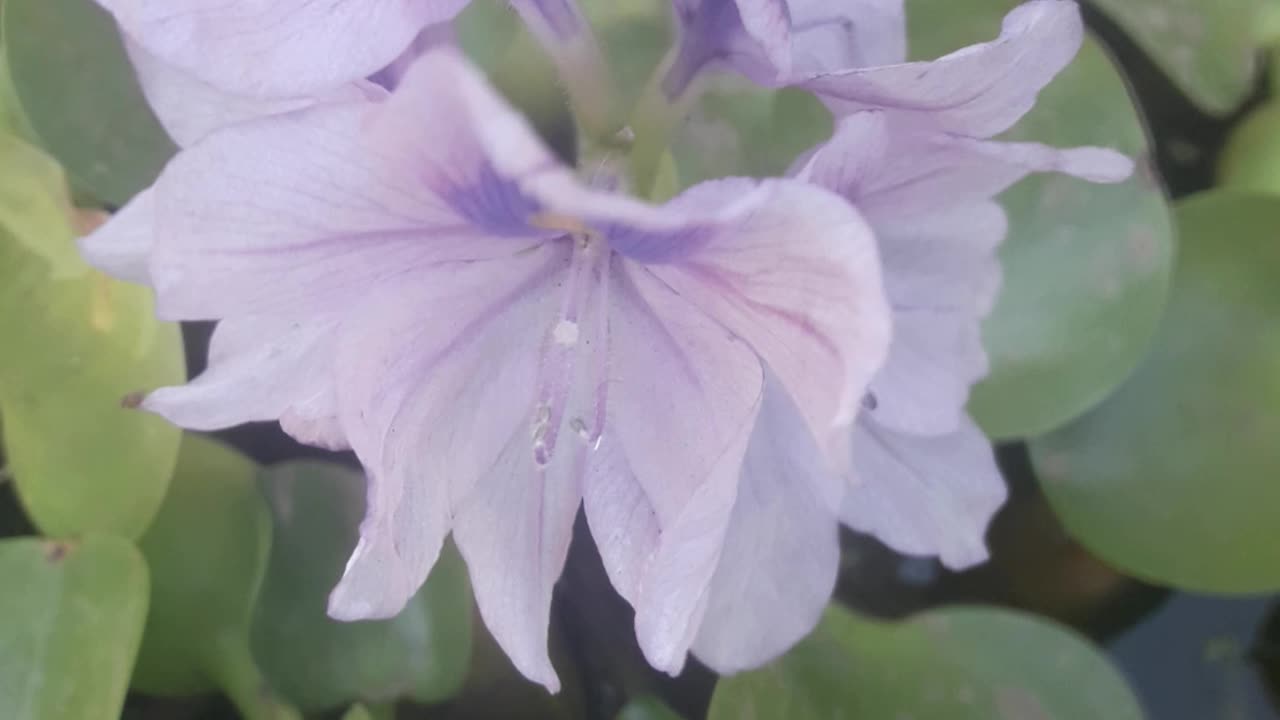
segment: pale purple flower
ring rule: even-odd
[[[218,320],[206,372],[186,386],[153,391],[142,405],[185,427],[204,430],[273,419],[304,443],[354,450],[370,474],[368,515],[330,611],[342,620],[394,615],[423,582],[449,532],[468,563],[484,620],[523,673],[553,689],[558,682],[545,653],[550,594],[564,561],[574,516],[582,505],[613,585],[636,609],[636,634],[651,664],[674,674],[690,650],[721,673],[754,667],[782,653],[814,626],[835,585],[840,520],[901,550],[962,568],[987,557],[982,533],[1007,493],[987,441],[963,410],[971,385],[988,372],[979,329],[997,294],[1005,217],[993,197],[1029,172],[1058,171],[1105,183],[1124,178],[1132,164],[1111,152],[990,141],[1017,121],[1079,48],[1082,32],[1077,7],[1067,0],[1033,0],[1009,14],[999,38],[928,63],[906,63],[901,0],[674,0],[683,34],[663,88],[678,95],[705,69],[726,65],[767,86],[798,85],[817,93],[839,116],[836,136],[798,162],[791,180],[730,179],[700,184],[658,208],[625,198],[607,154],[583,184],[553,158],[527,126],[448,45],[448,21],[466,2],[336,0],[326,3],[190,0],[166,2],[100,0],[117,14],[151,102],[184,149],[157,181],[82,245],[87,258],[112,274],[152,286],[165,318]],[[572,0],[513,0],[511,4],[552,54],[582,123],[599,132],[613,123],[594,36]]]
[[[544,148],[528,126],[451,50],[424,55],[388,99],[330,103],[224,127],[179,153],[142,203],[135,202],[84,243],[87,251],[155,287],[158,312],[169,319],[217,319],[208,371],[186,386],[151,392],[142,406],[194,430],[274,418],[302,441],[354,450],[369,473],[368,512],[359,541],[329,608],[340,619],[395,615],[422,583],[450,531],[468,565],[480,611],[493,634],[525,675],[553,689],[559,685],[545,650],[551,591],[564,562],[575,514],[582,505],[613,585],[636,608],[636,635],[651,664],[677,673],[690,650],[722,673],[752,667],[779,655],[813,627],[834,589],[849,426],[888,347],[889,322],[874,238],[858,212],[836,194],[799,181],[730,179],[697,185],[657,208],[613,192],[607,161],[585,186]]]
[[[1133,162],[1111,151],[1095,148],[1060,150],[1035,144],[981,140],[1015,123],[1033,104],[1038,91],[1071,60],[1082,41],[1083,30],[1073,3],[1043,0],[1013,10],[998,41],[969,48],[934,63],[904,65],[885,71],[896,74],[868,85],[887,88],[873,103],[862,89],[845,97],[863,97],[862,105],[884,104],[885,109],[855,111],[839,119],[835,136],[800,166],[796,175],[846,196],[870,222],[880,247],[886,289],[893,312],[894,335],[889,358],[870,386],[869,399],[852,436],[853,482],[841,517],[847,525],[874,534],[896,550],[909,554],[936,555],[949,567],[962,568],[987,558],[983,535],[1007,493],[984,436],[964,412],[970,388],[989,371],[980,326],[995,301],[1002,275],[995,251],[1007,232],[1005,216],[994,197],[1031,172],[1060,172],[1094,182],[1119,182],[1131,174]],[[1000,71],[1003,62],[1015,62],[1027,72]]]

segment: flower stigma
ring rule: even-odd
[[[541,216],[542,227],[575,227],[581,230],[567,236],[573,246],[559,311],[555,323],[551,326],[541,359],[538,377],[538,390],[531,432],[533,458],[538,467],[545,468],[553,459],[562,425],[573,394],[575,383],[582,374],[581,362],[603,366],[607,341],[607,313],[602,305],[606,300],[610,252],[605,242],[590,232],[576,219],[560,216]],[[568,421],[570,430],[593,449],[599,447],[604,417],[605,383],[602,379],[595,389],[593,426],[577,415]],[[594,344],[583,340],[582,322],[589,315],[600,320],[594,336],[602,341]],[[588,313],[588,303],[595,303],[599,309],[593,313]]]

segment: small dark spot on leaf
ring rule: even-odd
[[[61,562],[66,556],[72,547],[68,543],[60,542],[49,542],[45,548],[45,558],[49,563],[54,564]]]
[[[137,409],[142,403],[146,397],[146,393],[141,391],[137,391],[125,395],[121,400],[121,407],[128,409]]]

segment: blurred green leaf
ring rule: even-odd
[[[766,90],[739,78],[724,78],[716,87],[703,95],[691,111],[690,119],[678,130],[672,149],[679,171],[681,188],[686,188],[701,181],[728,176],[746,176],[761,177],[784,175],[797,157],[831,136],[834,121],[829,111],[813,95],[796,89]]]
[[[147,606],[148,570],[137,550],[125,540],[108,537],[89,537],[80,541],[17,539],[0,542],[0,575],[5,587],[0,593],[0,707],[9,720],[93,720],[118,716],[124,701],[130,672],[137,651]]]
[[[153,180],[175,149],[145,102],[112,19],[91,0],[5,0],[3,11],[3,44],[17,97],[31,128],[42,144],[67,168],[74,182],[106,204],[119,207]]]
[[[1235,126],[1219,158],[1218,186],[1235,190],[1280,194],[1280,102],[1272,100],[1250,112],[1243,121]]]
[[[121,399],[136,391],[185,380],[183,349],[178,325],[157,322],[148,290],[110,279],[80,262],[74,247],[73,212],[59,170],[36,150],[5,134],[0,139],[0,325],[6,351],[0,358],[0,405],[5,413],[4,442],[18,492],[30,516],[45,534],[61,536],[96,531],[136,538],[147,528],[163,496],[177,455],[179,432],[160,418],[122,408]]]
[[[1032,436],[1057,427],[1097,404],[1118,386],[1140,361],[1164,307],[1173,254],[1173,235],[1167,201],[1145,164],[1149,148],[1144,128],[1120,74],[1097,43],[1088,39],[1078,57],[1041,95],[1035,109],[1002,138],[1061,146],[1095,145],[1115,148],[1139,161],[1135,176],[1121,185],[1095,185],[1063,176],[1032,177],[1015,186],[1001,198],[1010,218],[1010,231],[1001,252],[1005,280],[998,304],[984,326],[984,337],[991,361],[991,375],[975,388],[970,408],[986,432],[998,438]],[[908,0],[913,56],[932,57],[997,36],[1002,15],[1017,3],[1006,0]]]
[[[11,133],[25,139],[33,136],[29,124],[23,112],[10,76],[7,59],[0,42],[0,132]],[[0,2],[0,16],[3,12],[3,2]]]
[[[576,142],[576,130],[571,112],[554,66],[538,42],[505,3],[472,2],[456,21],[458,41],[470,58],[480,66],[498,91],[531,122],[546,142],[564,158],[572,161]]]
[[[1260,31],[1264,8],[1275,0],[1197,0],[1189,2],[1173,2],[1169,0],[1095,0],[1095,4],[1124,30],[1179,87],[1192,100],[1204,109],[1217,114],[1227,114],[1241,104],[1251,92],[1257,69],[1258,48],[1266,38]]]
[[[47,155],[6,131],[0,131],[0,226],[24,254],[33,255],[44,262],[43,272],[60,279],[84,274],[89,270],[77,253],[73,242],[70,221],[73,209],[69,200],[67,182],[62,169]],[[11,257],[12,250],[1,251],[8,267],[21,264],[25,258]],[[13,274],[16,270],[6,269],[4,274]]]
[[[1034,441],[1030,447],[1045,493],[1070,534],[1103,559],[1140,578],[1192,590],[1241,593],[1280,589],[1280,545],[1276,541],[1280,456],[1280,289],[1274,270],[1280,266],[1280,198],[1216,192],[1189,199],[1177,210],[1182,240],[1169,308],[1147,360],[1137,373],[1103,405],[1062,430]]]
[[[427,582],[400,615],[388,621],[341,623],[326,617],[327,596],[338,581],[356,542],[365,504],[364,478],[358,473],[327,462],[303,461],[279,465],[263,472],[262,483],[275,519],[271,557],[251,628],[254,655],[275,688],[305,710],[322,710],[357,700],[380,702],[403,698],[425,703],[439,702],[456,694],[465,680],[471,659],[471,600],[465,565],[451,545],[446,548]]]
[[[247,720],[296,719],[297,712],[281,703],[268,689],[252,658],[249,647],[250,618],[265,569],[271,541],[270,513],[255,481],[258,470],[252,461],[227,447],[197,435],[185,435],[173,482],[154,523],[139,543],[152,572],[152,602],[132,684],[141,691],[161,695],[182,695],[220,689],[227,693]]]
[[[616,720],[682,720],[681,716],[657,698],[651,697],[642,697],[628,703],[619,713]]]
[[[1130,689],[1109,662],[1084,639],[1049,622],[1007,610],[958,608],[932,611],[902,623],[873,622],[833,605],[816,631],[783,658],[763,669],[722,679],[714,692],[708,719],[783,718],[790,720],[826,720],[830,718],[940,720],[1080,720],[1086,718],[1141,720],[1142,712]]]
[[[357,704],[349,708],[346,713],[342,716],[342,720],[373,720],[371,713],[362,705]]]

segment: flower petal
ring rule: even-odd
[[[657,513],[633,471],[629,460],[623,455],[618,437],[607,429],[600,445],[589,457],[583,485],[584,509],[592,535],[611,583],[620,595],[634,606],[638,603],[642,578],[649,559],[657,549],[662,535]]]
[[[920,437],[895,432],[863,419],[854,430],[852,449],[857,482],[848,490],[841,515],[842,522],[857,530],[873,534],[895,550],[910,555],[937,555],[948,568],[961,569],[984,561],[988,557],[984,536],[989,522],[1007,497],[1007,488],[996,465],[989,441],[971,420],[965,419],[958,431],[946,436]]]
[[[802,75],[834,70],[900,63],[906,61],[906,22],[903,0],[844,0],[836,4],[827,0],[789,0],[793,38],[793,72]]]
[[[675,211],[722,206],[736,207],[734,219],[703,234],[688,254],[676,261],[649,266],[652,273],[684,298],[748,343],[792,395],[821,446],[825,449],[836,428],[852,423],[870,379],[883,363],[889,340],[889,312],[882,288],[875,239],[857,212],[839,197],[805,184],[781,180],[755,182],[741,179],[705,183],[690,189],[666,206]]]
[[[789,15],[786,0],[675,0],[674,7],[680,30],[679,51],[663,82],[663,90],[672,98],[682,94],[704,68],[715,64],[726,63],[753,80],[766,85],[773,85],[789,74],[791,62],[791,40]]]
[[[622,458],[653,509],[661,534],[635,590],[625,578],[635,571],[622,568],[620,592],[632,595],[639,644],[652,665],[671,674],[678,673],[706,609],[707,586],[715,570],[736,492],[743,456],[759,408],[763,379],[761,365],[751,349],[654,278],[648,268],[618,260],[610,292],[609,369],[606,434],[599,452],[589,455],[588,484],[615,468],[599,465],[598,457]],[[600,516],[595,513],[593,529],[598,531]],[[588,488],[587,497],[603,490]],[[640,535],[643,544],[652,536]]]
[[[222,321],[215,329],[210,346],[208,367],[200,376],[183,386],[162,388],[146,395],[140,407],[156,413],[184,428],[204,431],[215,430],[254,421],[273,421],[292,413],[318,422],[334,415],[334,407],[318,401],[332,396],[333,336],[336,324],[335,316],[317,316],[299,320],[256,317]],[[302,441],[332,446],[345,444],[333,432],[317,427]]]
[[[1073,59],[1083,40],[1083,27],[1077,5],[1070,0],[1030,0],[1007,14],[999,39],[965,48],[934,61],[865,68],[835,69],[795,78],[795,82],[825,98],[840,114],[878,107],[898,111],[897,123],[914,122],[939,130],[972,137],[989,137],[1008,129],[1032,107],[1039,91]]]
[[[519,431],[472,493],[457,510],[454,537],[469,567],[475,598],[488,629],[522,674],[556,693],[560,682],[549,660],[547,646],[553,588],[562,572],[572,536],[572,529],[581,498],[581,461],[585,446],[554,454],[548,468],[536,467],[527,434]]]
[[[153,190],[149,188],[139,193],[105,223],[78,241],[80,253],[89,264],[118,279],[140,284],[151,284],[148,261],[154,247],[156,235],[156,217]]]
[[[993,305],[1001,278],[996,249],[1008,228],[1002,211],[991,198],[1033,171],[1063,171],[1097,181],[1115,181],[1127,175],[1133,163],[1113,152],[1094,148],[1058,150],[1035,144],[982,141],[893,123],[894,112],[859,112],[841,119],[833,140],[816,150],[797,172],[798,177],[841,193],[858,207],[876,232],[884,267],[885,285],[894,314],[895,333],[888,361],[872,384],[872,413],[879,422],[902,431],[929,434],[950,433],[958,426],[971,385],[989,369],[981,340],[981,322]]]
[[[893,314],[894,332],[887,360],[870,384],[870,399],[864,411],[879,423],[899,431],[924,434],[943,434],[955,431],[962,419],[971,386],[989,371],[988,361],[982,341],[982,322],[994,302],[1002,277],[996,249],[1006,233],[1005,215],[998,205],[990,201],[906,220],[881,235],[885,282]]]
[[[906,218],[990,200],[1031,173],[1058,172],[1093,182],[1110,183],[1122,181],[1132,173],[1133,161],[1109,149],[1090,147],[1059,149],[1037,144],[978,140],[896,123],[897,113],[865,110],[840,119],[832,139],[812,152],[795,176],[834,191],[852,201],[878,230]]]
[[[369,473],[368,505],[360,542],[330,600],[330,614],[341,619],[391,617],[398,613],[425,579],[450,527],[452,515],[481,481],[502,469],[508,446],[515,440],[531,455],[530,431],[539,355],[518,350],[540,346],[560,299],[552,291],[552,276],[565,263],[563,248],[545,247],[500,261],[449,264],[422,269],[384,285],[344,319],[335,369],[339,412],[353,449]]]
[[[190,145],[217,128],[257,117],[287,112],[305,107],[315,102],[312,97],[268,98],[237,95],[219,89],[155,57],[135,42],[126,40],[126,47],[147,100],[171,138],[180,146]],[[355,84],[348,84],[334,94],[356,100],[362,96]]]
[[[829,601],[835,585],[840,553],[837,513],[840,506],[840,494],[833,499],[823,488],[834,483],[841,490],[839,480],[824,467],[819,450],[805,427],[804,419],[774,378],[766,386],[763,409],[746,451],[740,482],[721,556],[709,591],[708,606],[693,647],[695,656],[720,674],[728,674],[763,665],[786,651],[813,629]]]
[[[320,93],[366,77],[390,64],[426,25],[449,21],[467,4],[466,0],[245,0],[98,0],[118,21],[127,35],[157,58],[222,91],[251,96],[298,97]]]
[[[188,319],[345,307],[372,285],[424,264],[508,255],[549,233],[530,224],[541,208],[518,189],[524,175],[566,176],[524,120],[500,100],[477,73],[450,50],[437,50],[422,58],[388,101],[327,105],[223,128],[177,156],[155,186],[161,241],[151,262],[160,313],[167,318]]]

